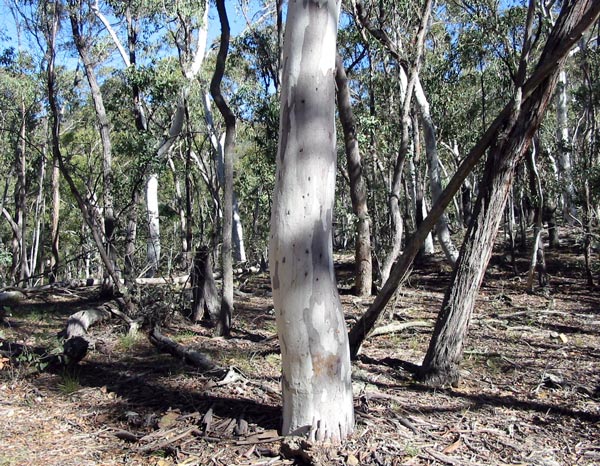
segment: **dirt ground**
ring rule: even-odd
[[[277,432],[280,423],[279,354],[267,274],[238,276],[233,336],[229,339],[211,338],[210,330],[175,316],[164,333],[180,343],[209,353],[216,362],[231,369],[226,377],[202,374],[167,355],[159,354],[146,338],[128,338],[121,321],[103,322],[89,331],[95,345],[74,371],[43,371],[33,356],[14,361],[0,356],[0,466],[27,465],[277,465],[300,464],[345,465],[600,465],[600,292],[585,285],[582,255],[576,247],[547,252],[551,288],[545,292],[525,294],[526,260],[518,262],[520,274],[515,277],[509,266],[495,256],[487,273],[470,327],[460,387],[433,391],[413,382],[405,366],[421,363],[449,278],[449,268],[437,259],[417,266],[399,292],[382,325],[401,322],[420,323],[397,332],[369,338],[354,368],[356,430],[344,445],[319,447],[292,441],[283,443]],[[69,314],[94,304],[80,300],[94,298],[94,290],[65,290],[57,297],[10,309],[9,326],[0,328],[0,339],[59,350],[56,336]],[[373,300],[356,298],[349,293],[351,265],[347,258],[339,264],[340,291],[350,325]]]

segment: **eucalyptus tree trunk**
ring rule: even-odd
[[[269,258],[274,304],[282,356],[283,434],[308,436],[311,440],[339,442],[353,432],[354,420],[350,357],[344,317],[334,275],[332,241],[332,222],[336,173],[335,98],[336,91],[334,82],[337,26],[340,3],[332,0],[289,2],[284,45],[279,138],[275,192],[273,198]]]
[[[23,286],[27,286],[27,282],[30,274],[27,250],[27,190],[26,137],[26,124],[27,120],[26,115],[25,101],[22,97],[20,108],[21,112],[21,118],[19,136],[17,143],[16,159],[17,167],[17,177],[15,189],[15,222],[17,226],[13,240],[15,244],[13,251],[13,259],[15,267],[15,271],[18,270],[18,280]]]
[[[147,219],[148,236],[147,243],[147,265],[148,269],[146,273],[146,277],[154,277],[158,271],[161,256],[160,225],[158,194],[158,176],[155,172],[147,176],[146,187],[146,197]]]
[[[490,150],[474,211],[472,221],[467,231],[464,242],[438,317],[432,338],[419,375],[420,380],[433,386],[457,385],[459,381],[459,367],[470,320],[478,291],[491,255],[493,245],[516,168],[529,148],[533,136],[538,129],[556,86],[560,69],[565,63],[567,54],[577,37],[600,16],[600,3],[593,0],[577,0],[565,1],[555,25],[551,32],[530,82],[524,83],[535,8],[535,2],[531,0],[528,15],[525,40],[516,83],[517,87],[510,116],[501,132],[503,137],[498,138]],[[537,73],[548,73],[528,98],[523,96],[524,90]]]
[[[44,211],[45,209],[45,199],[44,192],[45,188],[46,168],[47,158],[46,147],[44,146],[39,166],[38,179],[38,191],[35,202],[34,210],[34,226],[32,234],[31,248],[29,257],[30,269],[31,274],[35,276],[38,263],[40,245],[40,241],[42,236]],[[43,261],[39,261],[42,263],[40,274],[43,274]]]
[[[218,138],[212,115],[209,97],[206,93],[203,100],[205,120],[207,124],[209,134],[209,138],[213,147],[216,170],[218,181],[222,187],[225,183],[224,158],[224,137]],[[232,238],[234,259],[239,262],[246,262],[246,257],[243,227],[239,213],[239,206],[235,190],[233,193],[233,211]],[[214,201],[218,204],[218,198]]]
[[[421,85],[419,78],[417,76],[415,86],[415,99],[417,103],[424,135],[426,156],[429,169],[429,176],[432,201],[434,203],[438,200],[442,192],[442,186],[435,128],[431,117],[429,104]],[[445,212],[439,218],[435,228],[437,239],[449,263],[453,266],[458,258],[458,251],[453,242],[450,236],[448,216]]]
[[[548,284],[548,278],[546,270],[544,247],[542,236],[543,230],[544,195],[541,178],[537,167],[536,158],[536,144],[534,143],[531,150],[528,151],[527,162],[530,178],[530,190],[534,195],[535,206],[534,207],[534,217],[533,240],[530,263],[526,287],[528,293],[534,292],[534,283],[535,273],[537,270],[538,276],[538,283],[540,287],[546,288]]]
[[[414,157],[408,157],[408,163],[406,181],[406,196],[407,212],[406,217],[409,221],[413,229],[416,230],[427,214],[427,210],[425,204],[421,202],[419,212],[417,205],[419,195],[423,192],[422,188],[418,193],[418,183],[420,183],[420,177],[415,162]],[[434,251],[434,247],[432,234],[429,232],[420,249],[422,253],[431,255]]]
[[[571,149],[572,145],[569,135],[567,78],[566,71],[562,70],[559,75],[556,93],[556,111],[559,179],[562,186],[562,204],[563,216],[566,222],[572,225],[577,218],[577,214],[574,203],[575,201],[575,191],[573,183],[571,157]]]
[[[51,184],[52,200],[51,227],[51,252],[50,263],[49,282],[54,283],[58,278],[58,271],[60,263],[59,247],[60,241],[59,227],[60,211],[60,171],[58,159],[54,156],[53,161]]]
[[[392,248],[386,257],[382,269],[382,285],[387,281],[389,274],[394,263],[398,257],[401,249],[401,236],[402,238],[401,217],[399,211],[399,198],[402,173],[405,159],[408,153],[409,141],[410,112],[412,99],[421,64],[424,42],[431,10],[432,0],[425,0],[421,19],[415,40],[414,60],[411,64],[410,70],[405,70],[408,77],[404,99],[402,105],[402,111],[401,115],[402,123],[399,154],[394,169],[394,176],[389,200],[390,214],[392,218],[393,230],[393,241]]]
[[[337,53],[336,58],[336,71],[337,101],[340,120],[344,134],[345,149],[350,185],[350,192],[353,211],[357,218],[355,238],[355,293],[359,296],[370,296],[372,287],[372,264],[370,230],[370,219],[367,206],[367,196],[356,130],[356,123],[350,102],[350,93],[348,85],[348,80],[341,57]]]
[[[233,268],[232,245],[233,199],[233,159],[235,147],[235,133],[236,119],[221,92],[221,82],[223,77],[229,47],[230,29],[224,0],[216,0],[217,8],[221,25],[221,31],[220,44],[214,73],[210,85],[210,92],[225,122],[226,130],[223,148],[224,162],[224,191],[222,236],[223,240],[222,249],[222,262],[223,284],[220,317],[217,327],[218,334],[224,336],[229,335],[231,327],[231,319],[233,311]]]
[[[86,76],[90,89],[95,111],[103,152],[102,172],[103,188],[103,217],[105,248],[116,276],[120,278],[120,271],[118,267],[117,255],[114,243],[116,222],[113,203],[112,145],[110,135],[110,126],[105,108],[102,93],[94,69],[94,65],[89,54],[89,38],[83,35],[80,17],[81,11],[80,7],[71,9],[69,14],[74,42],[84,66]],[[105,286],[110,287],[110,276],[105,271]]]

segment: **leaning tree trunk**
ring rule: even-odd
[[[341,441],[353,431],[354,421],[350,358],[344,316],[337,289],[333,266],[332,229],[336,169],[335,102],[335,84],[334,80],[337,26],[340,2],[332,1],[310,1],[289,3],[285,37],[284,58],[276,184],[273,201],[269,258],[275,310],[282,357],[283,435],[305,435],[316,441]]]
[[[386,306],[396,291],[398,286],[408,272],[419,249],[420,245],[461,186],[463,182],[486,152],[502,136],[512,120],[514,102],[509,102],[457,168],[456,173],[448,183],[437,202],[433,205],[429,214],[408,242],[404,252],[392,269],[388,280],[369,308],[353,326],[349,334],[351,357],[356,358],[366,336],[371,332]],[[572,32],[558,32],[559,38],[554,37],[547,42],[546,48],[555,49],[544,56],[544,61],[540,61],[535,71],[523,87],[523,98],[530,100],[532,95],[539,93],[540,87],[547,87],[548,77],[554,74],[557,67],[568,53],[579,36],[593,23],[600,13],[600,3],[595,4],[589,0],[585,0],[573,7],[578,22],[577,26],[569,25]]]
[[[459,365],[462,358],[469,323],[477,294],[491,255],[492,249],[516,167],[530,146],[532,137],[538,129],[555,87],[560,69],[564,64],[568,50],[565,45],[580,32],[593,23],[600,13],[600,4],[591,0],[565,1],[560,15],[549,37],[533,76],[544,69],[551,68],[550,72],[529,98],[521,99],[522,86],[517,88],[512,115],[488,156],[483,180],[475,207],[472,221],[468,228],[458,260],[436,324],[432,338],[419,375],[421,380],[432,386],[457,385],[459,380]],[[528,49],[526,41],[519,71],[521,77],[525,73]],[[527,31],[531,30],[534,5],[532,0],[529,7]],[[517,86],[524,81],[518,80]]]
[[[350,94],[347,77],[342,60],[339,53],[336,57],[336,71],[337,101],[340,121],[344,132],[345,151],[350,182],[350,192],[353,211],[357,218],[355,240],[355,293],[359,296],[367,296],[371,294],[372,284],[372,263],[370,233],[370,219],[367,206],[367,197],[356,131],[356,123],[350,102]]]

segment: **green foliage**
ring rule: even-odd
[[[61,380],[58,384],[58,387],[61,393],[65,395],[71,395],[80,390],[81,388],[80,382],[78,377],[74,374],[65,372],[62,376]]]

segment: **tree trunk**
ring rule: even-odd
[[[52,204],[51,227],[51,237],[52,245],[51,249],[49,282],[54,283],[58,278],[58,271],[60,263],[59,246],[60,241],[59,230],[60,208],[60,191],[59,187],[60,173],[58,158],[53,157],[53,165],[51,185],[52,185]]]
[[[442,192],[442,186],[436,137],[435,128],[431,116],[428,102],[418,77],[415,84],[415,99],[418,105],[421,123],[423,128],[427,161],[429,168],[429,174],[432,202],[435,203],[439,198]],[[450,236],[448,215],[444,212],[438,220],[435,229],[438,241],[449,263],[453,266],[458,258],[458,251],[453,242]]]
[[[146,186],[146,197],[147,219],[148,232],[147,247],[147,268],[146,277],[154,277],[158,271],[161,253],[160,232],[159,207],[158,198],[158,174],[150,174],[147,179]]]
[[[196,252],[192,269],[191,282],[193,296],[192,303],[192,321],[197,322],[204,319],[214,324],[217,322],[219,314],[218,298],[218,294],[213,274],[211,253],[208,247],[202,246]]]
[[[356,123],[350,102],[350,93],[348,85],[348,81],[341,57],[338,53],[336,57],[336,71],[337,99],[340,122],[344,133],[345,149],[350,185],[350,192],[353,210],[357,218],[355,237],[355,293],[359,296],[370,296],[372,287],[372,265],[370,231],[370,219],[367,206],[367,196],[356,131]]]
[[[534,283],[535,273],[537,270],[538,276],[539,287],[546,288],[548,284],[548,276],[547,276],[542,235],[543,229],[543,218],[544,198],[541,178],[537,168],[536,157],[536,143],[528,153],[527,164],[530,175],[530,189],[536,202],[534,209],[534,218],[533,241],[531,255],[530,265],[527,282],[527,291],[531,294],[534,290]]]
[[[205,119],[208,127],[209,137],[214,150],[216,170],[218,181],[221,186],[225,185],[224,153],[224,149],[222,141],[218,138],[214,124],[208,96],[205,94],[203,98]],[[233,192],[233,248],[234,259],[239,262],[246,262],[246,257],[244,239],[243,226],[239,212],[239,207],[236,194],[237,193]],[[219,202],[216,198],[214,202]]]
[[[89,54],[89,45],[87,39],[82,33],[82,26],[79,20],[80,11],[70,10],[70,19],[74,41],[85,70],[87,80],[89,84],[99,129],[103,152],[102,176],[103,182],[103,195],[104,235],[106,251],[116,276],[120,278],[120,272],[117,261],[117,255],[114,244],[116,223],[113,204],[112,145],[110,135],[110,125],[106,112],[100,87],[95,75],[94,66]],[[106,287],[111,288],[109,275],[105,271]]]
[[[562,204],[564,220],[568,223],[572,225],[577,218],[577,214],[574,203],[575,201],[575,191],[573,183],[571,163],[571,143],[569,135],[568,116],[568,104],[567,81],[566,70],[560,71],[556,92],[556,110],[558,153],[558,159],[559,177],[562,188]]]
[[[217,334],[228,337],[231,327],[231,320],[233,309],[233,271],[232,248],[233,196],[233,158],[235,147],[235,127],[236,123],[235,116],[222,95],[220,87],[224,72],[229,47],[230,31],[224,0],[216,0],[217,8],[221,25],[221,32],[220,45],[214,73],[210,85],[210,92],[219,110],[225,121],[226,128],[225,141],[223,148],[224,162],[224,179],[223,226],[222,235],[223,239],[222,252],[223,285],[221,307],[219,323],[217,327]]]
[[[572,1],[564,3],[559,17],[549,37],[534,74],[546,68],[551,70],[530,97],[521,99],[521,81],[517,81],[518,88],[513,103],[514,107],[500,138],[490,150],[472,221],[467,231],[460,255],[453,273],[450,286],[445,296],[429,347],[418,377],[426,383],[433,386],[457,385],[459,380],[459,365],[462,358],[469,323],[478,291],[491,255],[492,249],[516,167],[528,150],[533,136],[537,130],[554,91],[560,69],[564,64],[568,51],[565,47],[582,27],[586,28],[593,23],[600,13],[600,4],[591,0]],[[520,66],[520,73],[524,74],[528,52],[526,43]],[[531,1],[527,23],[531,24],[535,7]]]
[[[311,440],[340,442],[353,431],[354,421],[351,370],[346,329],[333,269],[332,230],[336,168],[335,127],[335,84],[334,80],[337,26],[340,3],[331,0],[324,1],[306,1],[289,3],[285,37],[284,58],[276,184],[273,200],[269,258],[275,310],[282,357],[283,421],[282,434],[287,435],[307,435]]]

